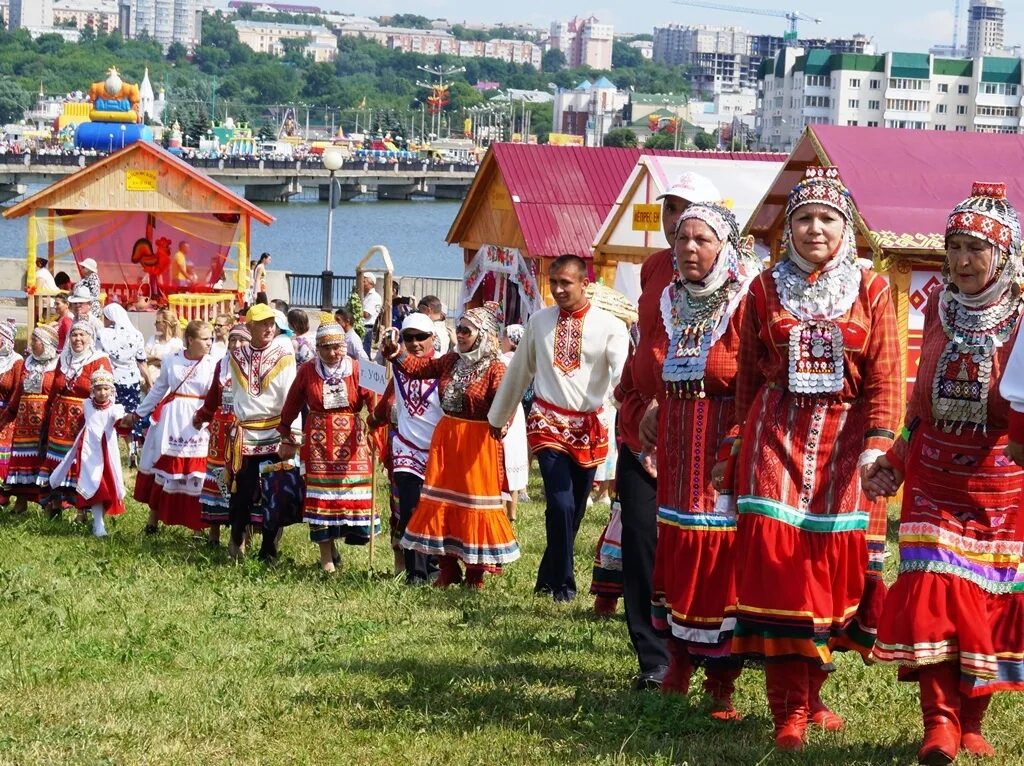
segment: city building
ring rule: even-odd
[[[317,6],[284,3],[266,2],[259,0],[230,0],[228,7],[231,11],[236,11],[244,7],[252,8],[253,12],[320,15],[323,11]]]
[[[1005,133],[1019,133],[1024,125],[1022,118],[1022,60],[1018,57],[979,56],[972,59],[939,58],[930,54],[893,52],[882,55],[835,54],[825,50],[786,48],[773,60],[764,61],[761,68],[762,85],[756,123],[761,144],[768,149],[790,151],[807,125],[832,125]]]
[[[623,110],[629,102],[630,94],[619,90],[607,77],[600,77],[595,83],[585,80],[572,89],[557,89],[554,96],[552,127],[553,132],[584,137],[585,146],[601,146],[608,131],[623,124]]]
[[[8,26],[11,30],[23,28],[49,28],[54,26],[53,0],[9,0],[9,12]]]
[[[232,23],[238,34],[239,41],[257,52],[266,53],[279,57],[284,56],[286,52],[285,41],[304,41],[304,54],[317,62],[330,62],[337,56],[337,38],[331,30],[323,26],[303,24],[290,24],[267,21],[237,20]]]
[[[79,30],[90,28],[97,32],[108,33],[118,29],[119,18],[117,0],[53,0],[53,25],[58,26],[71,26]]]
[[[568,68],[576,68],[584,66],[599,70],[611,69],[614,32],[613,24],[601,24],[596,17],[581,18],[575,17],[567,22],[558,21],[552,22],[547,44],[549,49],[560,50],[565,56]]]
[[[119,28],[125,37],[133,39],[144,33],[161,44],[165,51],[175,42],[185,46],[188,50],[192,50],[201,43],[203,0],[119,0]]]
[[[970,0],[968,11],[967,38],[967,55],[972,57],[994,54],[1001,54],[1004,50],[1004,27],[1005,11],[1002,0]]]

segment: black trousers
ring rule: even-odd
[[[403,471],[397,471],[393,475],[398,497],[399,511],[399,527],[397,531],[399,535],[403,534],[419,502],[423,483],[423,479],[411,473]],[[436,570],[436,566],[431,557],[419,552],[403,548],[405,565],[406,581],[410,583],[420,581],[426,581],[432,569]]]
[[[653,589],[653,572],[657,539],[657,510],[656,481],[643,467],[637,457],[623,444],[618,454],[616,484],[621,509],[622,533],[622,566],[624,606],[628,631],[642,673],[652,672],[668,664],[669,656],[663,639],[656,634],[651,621],[651,600]]]
[[[260,493],[259,464],[266,461],[279,462],[279,455],[264,455],[244,456],[239,470],[235,475],[235,491],[232,492],[229,505],[229,519],[231,531],[231,541],[236,547],[242,544],[246,527],[250,524],[251,511],[258,502]],[[276,544],[277,526],[271,526],[264,522],[261,546],[259,553],[260,558],[273,558],[277,554]]]
[[[557,600],[570,600],[575,597],[577,590],[574,574],[574,543],[586,509],[586,504],[597,467],[585,468],[580,466],[566,454],[552,449],[544,449],[537,452],[536,456],[543,480],[546,499],[545,517],[546,537],[546,546],[540,565],[535,588],[535,592],[550,593]]]

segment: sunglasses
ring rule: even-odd
[[[456,327],[455,331],[457,335],[470,335],[473,333],[473,329],[469,327],[460,325]]]
[[[432,334],[420,332],[404,332],[402,335],[403,340],[407,342],[413,341],[418,342],[422,342],[428,340],[432,335]]]

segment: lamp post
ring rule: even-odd
[[[332,248],[333,213],[337,201],[335,193],[335,174],[342,166],[344,158],[340,150],[332,146],[325,149],[322,156],[323,165],[329,172],[329,208],[328,212],[325,263],[321,284],[321,308],[325,311],[333,311],[333,274],[331,270]]]

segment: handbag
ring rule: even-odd
[[[275,529],[303,522],[305,488],[298,461],[293,459],[279,462],[265,461],[259,465],[263,523],[264,529]]]

